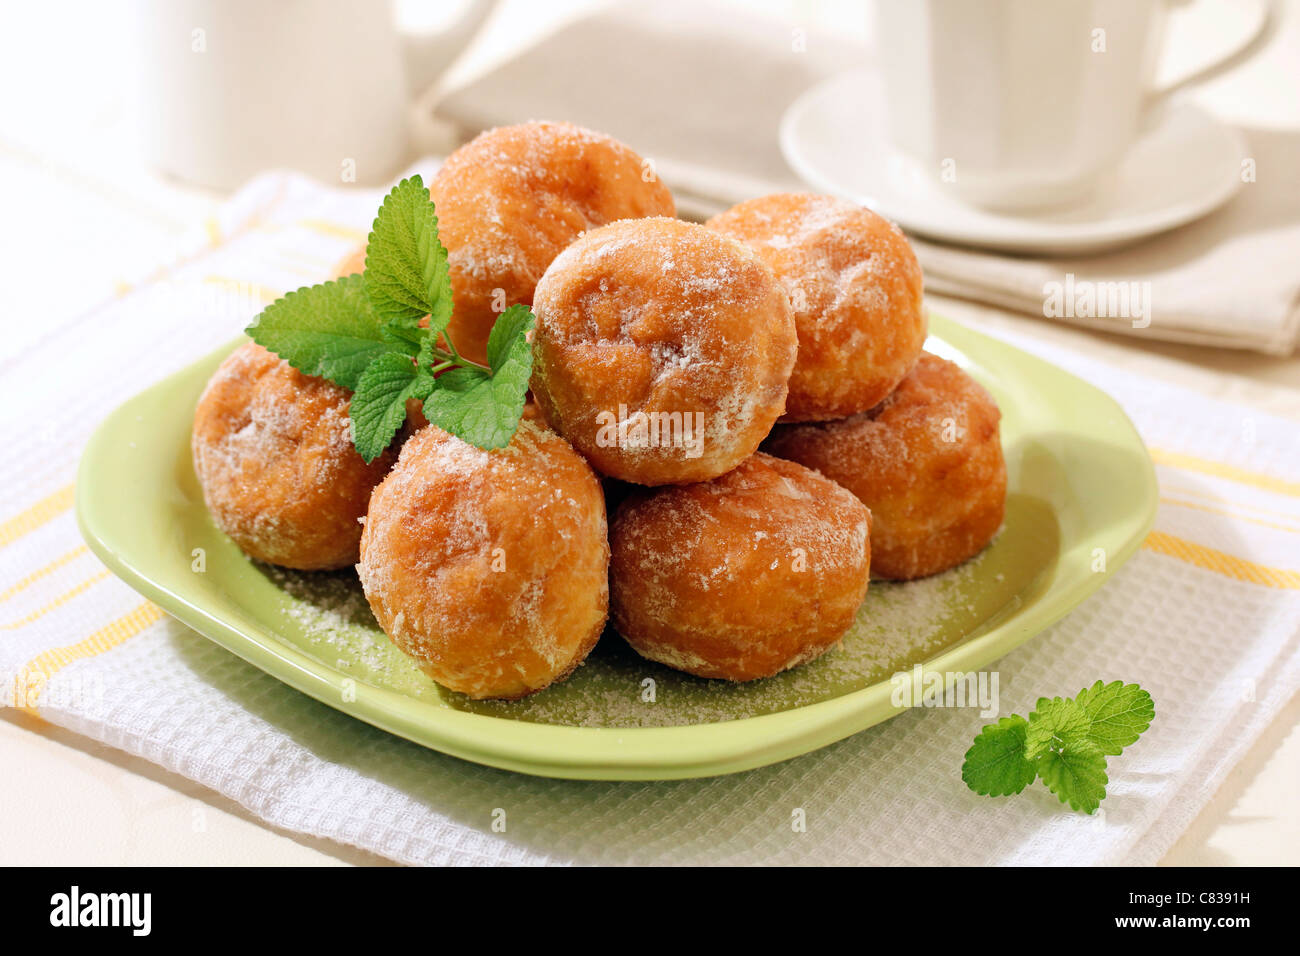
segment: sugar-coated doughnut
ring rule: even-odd
[[[839,641],[851,624],[868,588],[870,573],[870,513],[853,495],[826,478],[795,463],[757,453],[726,474],[704,483],[633,492],[618,508],[611,533],[611,601],[615,627],[643,657],[698,676],[741,681],[770,676],[819,656]]]
[[[373,493],[362,536],[358,574],[377,621],[394,643],[437,683],[474,698],[519,698],[561,680],[583,661],[601,634],[608,609],[608,549],[606,520],[601,486],[588,464],[556,434],[525,419],[507,448],[483,451],[430,424],[406,441],[396,466]]]
[[[455,309],[448,331],[460,352],[472,361],[485,361],[487,336],[498,314],[513,303],[531,304],[537,281],[555,256],[586,230],[621,219],[675,214],[672,195],[645,160],[614,138],[572,124],[536,121],[488,130],[453,152],[434,176],[429,189],[438,215],[440,238],[448,253]],[[337,277],[365,270],[364,244],[339,262],[332,273]]]
[[[337,569],[357,561],[361,523],[372,490],[390,468],[395,456],[386,452],[368,466],[354,448],[349,413],[351,393],[323,379],[306,376],[260,346],[250,343],[233,352],[212,376],[196,407],[191,445],[194,467],[214,522],[250,556],[263,561],[303,570]]]
[[[432,179],[429,189],[437,211],[441,241],[447,250],[455,306],[449,332],[460,352],[472,360],[484,361],[488,334],[499,312],[515,303],[532,304],[536,284],[553,259],[584,231],[621,219],[676,214],[671,194],[643,158],[614,138],[567,123],[530,122],[489,130],[452,153]]]
[[[999,432],[1000,411],[991,396],[959,366],[926,352],[896,390],[873,410],[836,422],[777,427],[764,449],[816,469],[857,495],[872,510],[872,569],[874,576],[891,579],[911,579],[934,574],[958,565],[983,549],[997,532],[1004,518],[1007,476]]]
[[[928,330],[922,299],[922,272],[908,240],[894,225],[869,210],[838,198],[807,194],[774,194],[742,203],[709,221],[706,226],[750,244],[773,270],[791,301],[798,334],[798,357],[792,374],[784,421],[819,421],[844,417],[872,408],[895,388],[919,356]]]
[[[533,393],[543,416],[605,475],[649,486],[707,480],[730,470],[756,449],[782,412],[796,349],[795,328],[788,301],[768,266],[747,246],[704,227],[658,216],[618,222],[587,233],[556,258],[537,286],[535,302]]]

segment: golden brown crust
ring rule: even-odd
[[[654,485],[708,480],[734,467],[754,451],[782,412],[797,341],[788,302],[767,266],[745,245],[697,225],[660,217],[618,222],[586,234],[557,258],[537,287],[532,390],[542,414],[603,474],[639,484]]]
[[[995,535],[1004,517],[1007,475],[999,433],[1000,412],[990,395],[957,365],[925,352],[895,392],[873,410],[841,421],[777,427],[764,449],[816,469],[856,494],[872,511],[873,575],[891,579],[912,579],[944,571],[976,555]]]
[[[798,334],[798,356],[790,381],[790,391],[783,421],[820,421],[843,417],[871,409],[895,388],[920,354],[928,328],[922,300],[922,273],[908,240],[894,225],[869,210],[838,198],[808,194],[774,194],[740,204],[707,222],[708,227],[750,244],[771,268],[791,301]]]
[[[847,491],[810,469],[759,452],[722,477],[704,483],[633,492],[618,508],[611,535],[611,602],[615,625],[642,656],[698,676],[743,681],[772,675],[812,659],[834,646],[852,623],[868,587],[870,572],[870,512]]]
[[[460,352],[474,361],[485,361],[487,334],[500,311],[509,304],[532,304],[535,285],[555,257],[584,231],[621,219],[676,214],[672,194],[635,152],[611,137],[567,123],[531,122],[487,131],[451,154],[431,181],[430,192],[438,213],[440,237],[448,250],[455,309],[449,331]]]
[[[350,393],[326,380],[303,375],[260,346],[250,343],[235,351],[215,372],[197,405],[191,443],[195,469],[214,520],[250,557],[301,570],[337,569],[357,561],[361,524],[372,491],[395,459],[388,451],[368,466],[353,447],[349,415]]]
[[[338,278],[354,274],[360,274],[364,272],[366,253],[366,246],[363,244],[351,252],[338,263],[332,271],[331,278]]]
[[[603,630],[608,604],[608,546],[604,502],[600,486],[589,466],[555,433],[524,420],[509,447],[488,453],[429,425],[407,440],[397,465],[374,493],[362,536],[359,575],[375,617],[394,643],[440,684],[475,698],[517,698],[537,691],[569,674],[588,654]]]

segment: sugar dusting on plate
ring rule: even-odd
[[[341,670],[354,670],[357,664],[370,675],[387,675],[391,669],[392,655],[395,650],[375,621],[355,573],[350,570],[330,573],[302,572],[260,563],[259,568],[291,601],[281,612],[296,624],[306,638],[322,652],[321,656]],[[334,652],[331,658],[327,648]]]
[[[990,603],[986,593],[991,576],[980,568],[992,551],[987,550],[970,562],[943,574],[910,583],[874,581],[854,624],[840,645],[818,659],[771,678],[740,684],[694,678],[638,657],[611,628],[585,663],[566,681],[520,701],[475,701],[440,689],[411,666],[377,626],[353,573],[311,574],[263,566],[263,570],[290,600],[283,612],[294,623],[322,659],[361,680],[384,685],[416,682],[415,693],[434,695],[453,708],[510,719],[558,725],[624,728],[691,725],[746,718],[809,705],[861,689],[907,669],[980,626],[1010,595],[1004,594]]]

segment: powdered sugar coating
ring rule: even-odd
[[[475,698],[515,698],[534,692],[567,675],[592,650],[606,618],[608,550],[604,502],[599,483],[587,464],[556,433],[525,420],[507,448],[485,452],[433,426],[424,427],[406,442],[397,465],[374,493],[361,541],[360,580],[377,621],[394,642],[438,683]]]
[[[455,310],[449,331],[461,353],[472,359],[483,362],[488,333],[498,314],[509,304],[532,304],[535,285],[556,255],[585,231],[616,220],[676,213],[671,193],[641,157],[616,139],[572,124],[536,121],[488,130],[450,154],[429,185],[438,216],[440,236],[448,251]]]
[[[618,222],[586,234],[557,257],[537,287],[532,389],[542,413],[601,473],[636,483],[652,485],[706,480],[726,472],[754,451],[782,411],[797,343],[789,304],[768,267],[746,246],[691,223],[659,217]],[[698,425],[699,442],[611,440],[609,421],[628,422],[640,415]]]
[[[791,302],[798,334],[798,356],[791,378],[784,421],[818,421],[843,417],[870,409],[894,389],[918,357],[926,335],[927,324],[923,306],[921,269],[905,236],[895,226],[869,210],[835,197],[806,194],[775,194],[741,203],[706,223],[708,227],[749,244],[773,270]]]
[[[392,464],[395,456],[386,452],[368,466],[353,447],[349,392],[325,380],[304,375],[260,346],[250,343],[235,351],[214,373],[197,405],[191,443],[194,466],[213,520],[247,553],[257,559],[302,570],[321,570],[348,566],[356,561],[361,530],[358,520],[365,513],[370,493]]]
[[[856,494],[872,511],[873,574],[889,579],[911,579],[947,570],[976,554],[995,536],[1004,516],[1007,479],[999,432],[1000,412],[990,394],[957,365],[929,353],[924,353],[898,388],[875,409],[840,421],[777,427],[764,447],[771,453],[814,468]]]
[[[870,571],[870,513],[852,494],[808,468],[760,453],[745,460],[736,469],[712,481],[632,494],[618,509],[612,532],[611,594],[614,619],[619,631],[642,656],[698,676],[742,680],[769,676],[814,658],[833,646],[849,628],[867,590]]]

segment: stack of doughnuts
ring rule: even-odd
[[[194,435],[194,462],[214,519],[251,557],[308,570],[354,563],[380,627],[436,682],[473,698],[518,698],[561,680],[583,661],[611,617],[619,634],[644,658],[702,677],[739,681],[766,677],[813,659],[837,644],[852,624],[872,576],[905,580],[946,570],[979,552],[1001,526],[1005,484],[996,404],[961,368],[922,351],[926,328],[920,268],[903,233],[866,209],[830,197],[782,194],[745,202],[701,226],[675,219],[672,196],[641,157],[609,137],[563,123],[530,123],[486,132],[451,156],[429,185],[449,258],[455,307],[449,331],[463,355],[480,358],[493,320],[507,305],[526,303],[534,309],[532,400],[510,445],[484,452],[412,414],[400,454],[387,453],[369,466],[334,434],[350,397],[341,388],[301,375],[257,346],[245,346],[222,366],[198,405]],[[363,254],[339,269],[359,271]]]

